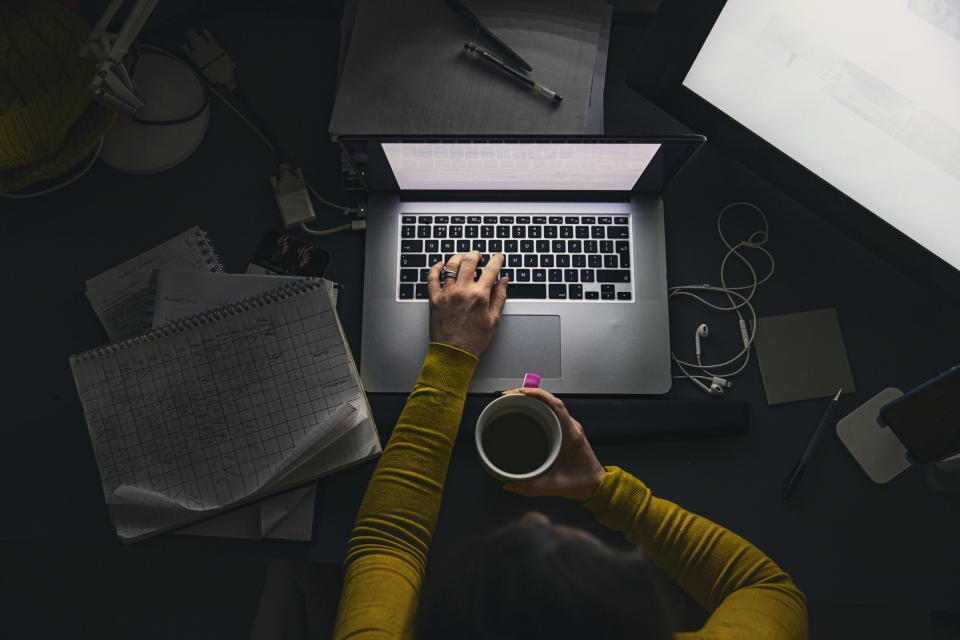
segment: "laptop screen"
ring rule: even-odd
[[[592,142],[579,143],[455,141],[445,142],[401,142],[381,143],[387,162],[400,189],[409,190],[630,190],[647,168],[660,147],[660,143],[614,143]]]
[[[686,134],[662,137],[616,138],[581,137],[551,138],[530,136],[494,137],[475,136],[458,138],[447,136],[386,137],[343,136],[339,140],[345,156],[357,182],[370,191],[400,191],[418,194],[449,192],[492,194],[499,192],[542,194],[561,192],[566,195],[604,192],[659,191],[706,140],[703,136]]]

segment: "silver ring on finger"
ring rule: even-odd
[[[449,269],[445,267],[441,271],[441,281],[448,279],[446,278],[451,278],[456,279],[458,275],[458,271]]]

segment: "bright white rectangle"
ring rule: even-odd
[[[564,142],[560,143],[492,142],[392,142],[381,144],[400,190],[577,190],[628,191],[634,186],[660,148],[660,143],[631,143],[615,142],[593,143]]]
[[[956,268],[960,265],[960,147],[960,3],[945,0],[728,0],[683,84]]]

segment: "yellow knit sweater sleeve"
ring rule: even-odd
[[[467,391],[477,360],[473,355],[446,345],[431,342],[419,378],[407,401],[375,470],[360,507],[345,561],[344,583],[333,638],[411,638],[428,549],[437,519],[447,469],[459,425]]]
[[[806,599],[787,574],[755,546],[724,528],[706,519],[691,513],[668,501],[656,498],[641,481],[617,467],[607,467],[605,478],[593,497],[584,504],[602,524],[614,530],[623,532],[626,539],[645,550],[656,565],[664,569],[674,581],[711,614],[703,628],[697,632],[677,634],[677,638],[704,640],[746,639],[757,640],[805,640],[808,635]]]

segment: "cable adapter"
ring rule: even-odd
[[[284,227],[289,229],[314,220],[316,216],[312,206],[307,186],[300,169],[292,169],[288,164],[284,163],[279,166],[279,172],[277,176],[271,176],[271,183],[281,215]]]
[[[237,89],[237,85],[234,78],[235,65],[230,57],[213,37],[208,30],[204,29],[202,35],[190,28],[186,34],[188,42],[183,48],[203,74],[211,83],[223,85],[231,90]]]

